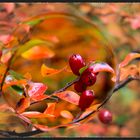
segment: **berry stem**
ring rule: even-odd
[[[54,94],[65,91],[67,88],[71,86],[78,81],[79,81],[79,77],[76,78],[76,79],[68,83],[62,88],[53,92],[52,94]]]
[[[93,111],[89,113],[85,116],[76,120],[74,120],[70,123],[72,124],[77,123],[85,119],[93,114],[98,111],[99,111],[100,108],[111,98],[113,94],[121,88],[125,86],[125,85],[133,80],[135,80],[140,81],[140,77],[134,77],[130,76],[123,81],[115,85],[114,90],[113,88],[112,93],[111,91],[109,95],[108,93],[108,95],[104,101],[98,106],[96,110],[93,110]]]

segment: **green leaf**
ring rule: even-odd
[[[25,79],[22,75],[12,70],[9,70],[9,72],[14,78],[18,80]]]
[[[85,66],[83,67],[79,70],[80,75],[81,73],[82,75],[83,71],[85,71],[88,67],[89,66]]]
[[[54,45],[48,41],[46,41],[38,39],[33,39],[31,40],[30,40],[23,45],[19,47],[19,48],[16,54],[17,56],[21,54],[31,48],[37,45],[44,44],[46,44],[48,46],[49,45],[50,46]]]
[[[10,86],[15,90],[16,90],[18,94],[22,95],[23,93],[23,89],[20,87],[16,85],[12,85],[14,86]]]
[[[29,25],[30,26],[34,26],[40,23],[45,19],[43,18],[37,18],[39,19],[30,20],[32,21],[22,22],[25,24]]]

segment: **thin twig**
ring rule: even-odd
[[[40,130],[29,131],[27,132],[18,133],[14,131],[13,132],[11,131],[0,130],[0,135],[8,137],[25,137],[29,136],[27,137],[31,136],[42,133],[44,132]]]
[[[57,93],[65,91],[67,88],[71,86],[79,80],[79,77],[74,80],[68,83],[62,88],[58,90],[56,90],[56,91],[52,93],[52,95]]]
[[[85,116],[76,120],[72,121],[70,124],[76,123],[81,121],[85,119],[93,114],[98,111],[99,111],[100,108],[112,97],[113,93],[114,93],[119,90],[119,89],[123,87],[127,84],[133,80],[137,80],[140,81],[140,77],[136,77],[130,76],[128,78],[121,82],[116,85],[112,91],[100,105],[101,106],[98,106],[96,110],[94,110]]]

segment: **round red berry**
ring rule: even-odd
[[[95,73],[94,70],[94,65],[92,65],[88,67],[84,72],[89,72],[94,73],[96,75],[99,73],[97,72]]]
[[[103,123],[105,124],[109,124],[112,120],[112,113],[105,109],[101,109],[103,110],[99,111],[98,116],[99,120]]]
[[[81,74],[80,80],[87,86],[92,86],[96,81],[96,75],[94,73],[85,71]]]
[[[86,90],[87,86],[80,81],[76,82],[74,85],[74,89],[78,92],[82,92]]]
[[[79,105],[78,105],[81,110],[83,111],[89,107],[90,107],[90,106],[94,100],[95,99],[95,95],[93,91],[91,90],[86,90],[83,92],[82,93],[79,100]]]
[[[75,75],[80,75],[79,70],[83,67],[85,66],[85,62],[82,57],[78,54],[72,54],[74,55],[70,56],[69,60],[69,64],[72,71]]]

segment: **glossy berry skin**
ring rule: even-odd
[[[112,113],[105,109],[101,109],[103,110],[99,111],[98,117],[101,122],[105,124],[109,124],[112,120]]]
[[[81,110],[83,111],[89,107],[90,107],[90,106],[94,100],[95,99],[95,95],[93,91],[91,90],[84,90],[86,91],[82,92],[81,97],[80,95],[79,105],[78,105]]]
[[[87,86],[80,81],[76,82],[74,85],[74,89],[78,92],[82,92],[86,90]]]
[[[94,73],[96,76],[98,73],[99,72],[95,73],[94,70],[94,65],[92,65],[88,67],[84,72],[87,72]]]
[[[95,74],[91,72],[84,71],[81,75],[80,79],[82,83],[83,82],[86,86],[93,86],[91,85],[95,84],[96,80],[96,74]]]
[[[85,64],[85,63],[82,57],[78,54],[72,54],[74,55],[70,56],[69,60],[69,64],[71,69],[74,74],[79,76],[80,75],[79,70],[86,65]]]

